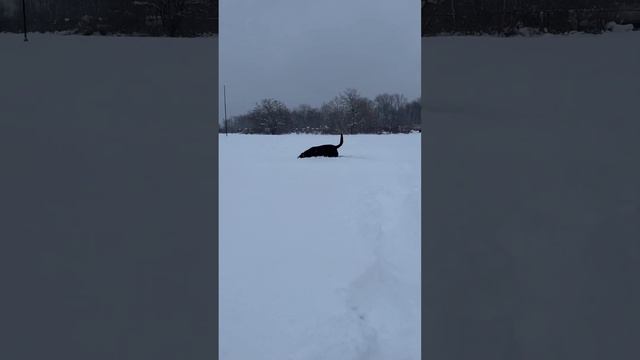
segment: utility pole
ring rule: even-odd
[[[223,86],[224,96],[224,102],[225,124],[225,136],[228,136],[227,116],[226,98],[226,85]]]
[[[24,40],[25,42],[28,41],[27,35],[27,31],[26,14],[26,6],[25,1],[27,0],[22,0],[23,16],[23,20],[24,36]]]

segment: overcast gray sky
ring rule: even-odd
[[[363,95],[371,98],[382,93],[401,93],[411,100],[420,96],[420,0],[220,0],[220,24],[220,113],[223,120],[223,84],[227,85],[227,114],[231,116],[247,112],[261,99],[272,98],[282,101],[291,108],[303,103],[318,107],[347,88],[355,88]]]

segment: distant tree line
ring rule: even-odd
[[[26,0],[27,24],[29,32],[63,32],[87,35],[98,34],[106,35],[110,34],[185,37],[203,36],[218,33],[218,0],[147,0],[143,1],[123,0]],[[16,0],[13,4],[0,1],[0,32],[23,32],[22,1]]]
[[[418,98],[409,102],[404,95],[396,94],[382,94],[377,96],[372,100],[360,95],[355,89],[347,89],[330,101],[326,102],[317,108],[309,105],[300,105],[290,110],[284,103],[274,99],[265,99],[258,103],[250,112],[229,118],[226,125],[228,132],[238,133],[259,134],[309,133],[328,134],[382,133],[387,132],[392,133],[420,131],[421,118],[420,114],[421,108]],[[225,126],[223,122],[220,131],[225,132]]]
[[[422,36],[431,36],[445,33],[468,34],[486,34],[511,35],[518,34],[520,29],[528,29],[540,33],[565,33],[573,31],[596,33],[605,32],[608,23],[613,22],[620,24],[632,24],[636,30],[640,27],[640,0],[565,0],[561,1],[553,0],[422,0]]]

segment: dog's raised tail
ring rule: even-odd
[[[336,149],[340,147],[341,145],[342,147],[343,141],[343,134],[341,134],[340,137],[340,141],[339,143],[336,147]]]

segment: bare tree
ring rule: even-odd
[[[354,89],[350,88],[345,90],[337,99],[343,108],[345,119],[345,123],[344,123],[351,133],[358,132],[369,132],[375,125],[375,113],[373,103],[368,99],[362,96]]]
[[[258,104],[255,107],[249,115],[254,125],[263,130],[264,133],[277,134],[285,132],[290,124],[290,112],[284,103],[274,99],[269,98],[263,100]]]
[[[377,96],[374,100],[375,108],[377,116],[379,128],[384,131],[396,131],[398,126],[400,125],[402,116],[401,111],[407,103],[407,101],[403,94],[389,94],[385,93]]]
[[[174,36],[178,35],[186,19],[191,18],[202,18],[217,22],[217,14],[218,0],[148,0],[146,1],[138,1],[137,3],[147,6],[151,12],[160,18],[162,26],[166,34],[170,36]]]
[[[359,133],[406,132],[419,129],[421,120],[420,105],[419,99],[408,102],[405,96],[400,94],[383,94],[376,97],[374,101],[360,95],[353,89],[348,89],[322,105],[319,109],[308,105],[301,105],[289,111],[283,103],[273,99],[266,99],[256,105],[254,109],[247,114],[236,116],[231,120],[230,130],[235,132],[277,134],[296,132],[331,134],[342,133]]]
[[[322,115],[320,111],[306,104],[304,104],[299,106],[291,112],[291,123],[294,131],[299,132],[309,132],[320,131],[319,127],[322,122]]]

